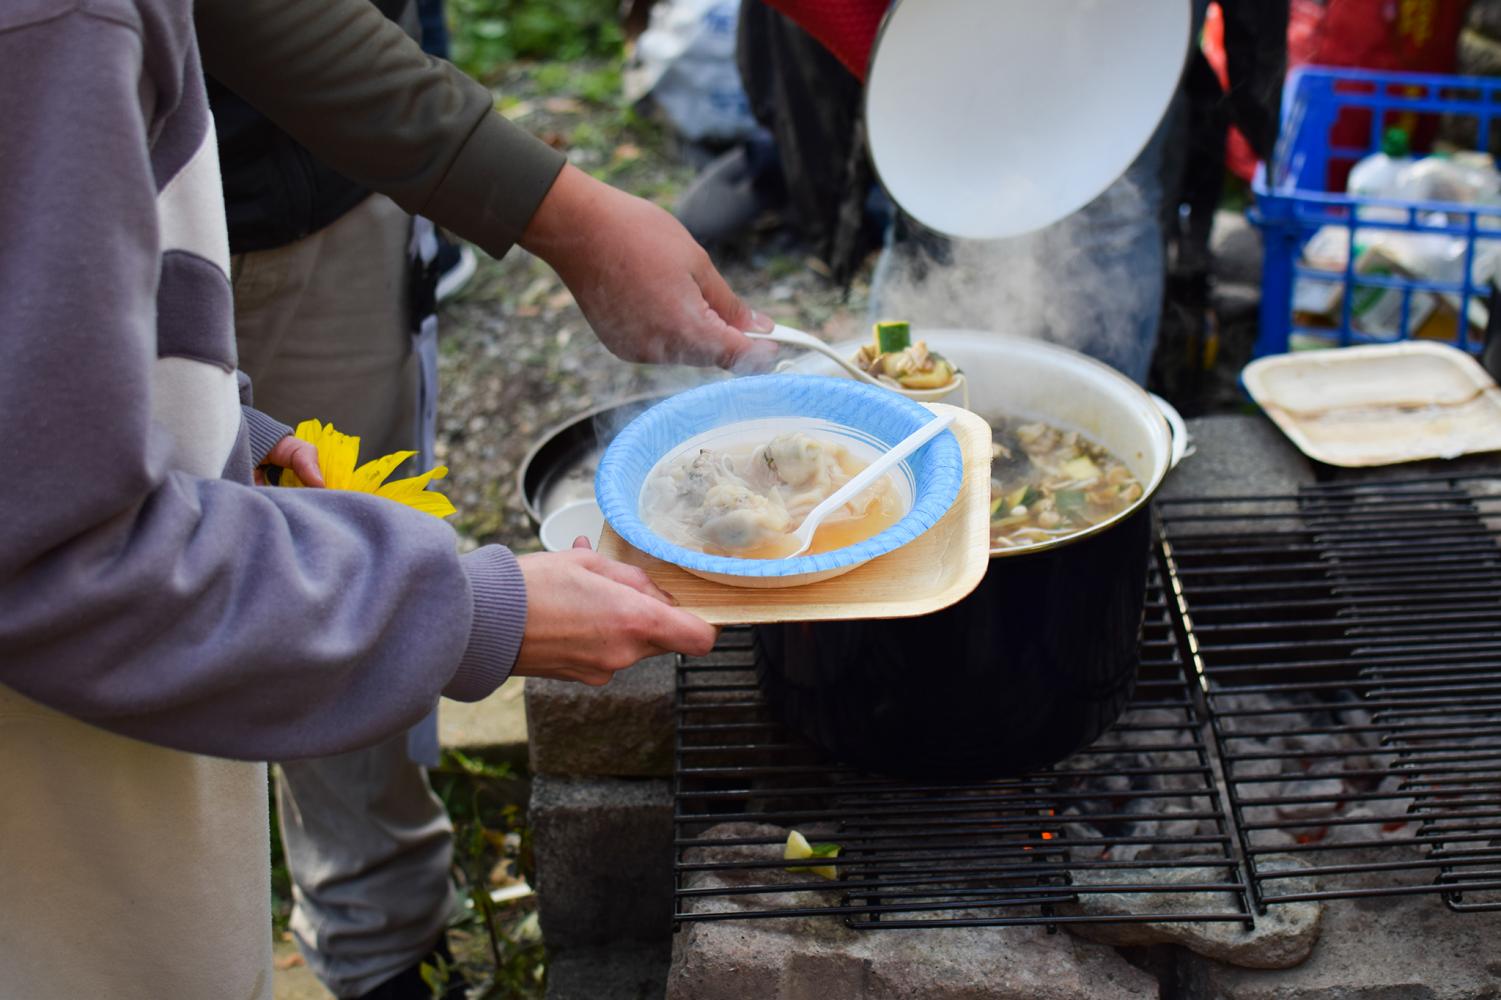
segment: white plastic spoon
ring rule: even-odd
[[[964,386],[964,375],[958,372],[947,385],[933,389],[910,389],[882,381],[859,368],[822,340],[806,332],[778,324],[768,334],[745,330],[745,336],[753,339],[770,341],[819,353],[829,358],[856,379],[896,392],[920,402],[934,402],[950,395]],[[965,395],[967,409],[967,389]]]
[[[825,518],[878,480],[900,462],[949,426],[956,417],[956,413],[950,412],[934,417],[882,455],[817,506],[805,517],[794,534],[801,546],[785,558],[802,555],[811,546],[814,533]]]
[[[829,358],[857,379],[880,385],[878,380],[856,366],[827,344],[815,336],[777,323],[771,332],[763,333],[744,330],[744,335],[752,339],[770,341],[820,353]]]

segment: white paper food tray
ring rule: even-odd
[[[1253,399],[1306,455],[1320,462],[1343,467],[1367,467],[1501,450],[1501,389],[1471,356],[1459,349],[1436,343],[1410,341],[1401,343],[1293,353],[1259,359],[1246,367],[1242,380]]]

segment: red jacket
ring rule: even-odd
[[[831,51],[837,58],[861,80],[865,79],[870,55],[878,29],[891,0],[766,0],[768,5],[784,13]]]

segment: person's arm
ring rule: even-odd
[[[291,427],[246,404],[242,404],[242,417],[247,434],[251,463],[257,484],[265,486],[264,467],[269,466],[292,469],[307,486],[322,487],[324,483],[317,461],[317,448],[309,443],[296,438]],[[239,381],[242,400],[248,397],[249,378],[242,370],[236,374]]]
[[[375,496],[334,491],[262,489],[170,471],[171,435],[153,419],[160,260],[156,191],[143,108],[156,99],[131,27],[76,11],[26,27],[0,28],[0,91],[14,98],[13,112],[0,119],[0,271],[0,427],[0,465],[0,682],[35,701],[115,732],[172,747],[232,757],[271,759],[323,754],[370,744],[422,718],[440,693],[473,700],[491,692],[515,665],[524,672],[595,676],[661,648],[705,651],[713,629],[643,592],[635,578],[613,579],[572,553],[520,562],[496,545],[459,557],[449,526]],[[527,604],[527,579],[573,597],[571,608]]]
[[[498,258],[518,241],[558,270],[606,347],[627,360],[763,366],[775,351],[740,335],[743,330],[770,330],[771,322],[748,308],[730,290],[703,251],[669,213],[566,166],[563,156],[494,112],[492,94],[450,64],[432,58],[366,0],[198,0],[194,12],[206,70],[335,169],[462,236]]]
[[[516,242],[565,162],[563,155],[494,112],[491,92],[450,64],[430,56],[368,0],[196,0],[194,15],[205,72],[237,93],[341,174],[388,196],[412,214],[422,214],[500,258]]]

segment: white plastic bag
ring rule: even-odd
[[[641,35],[624,80],[625,96],[633,102],[649,95],[659,105],[676,131],[689,141],[730,142],[750,135],[756,128],[740,79],[735,56],[739,0],[661,0],[653,7],[648,29]]]

